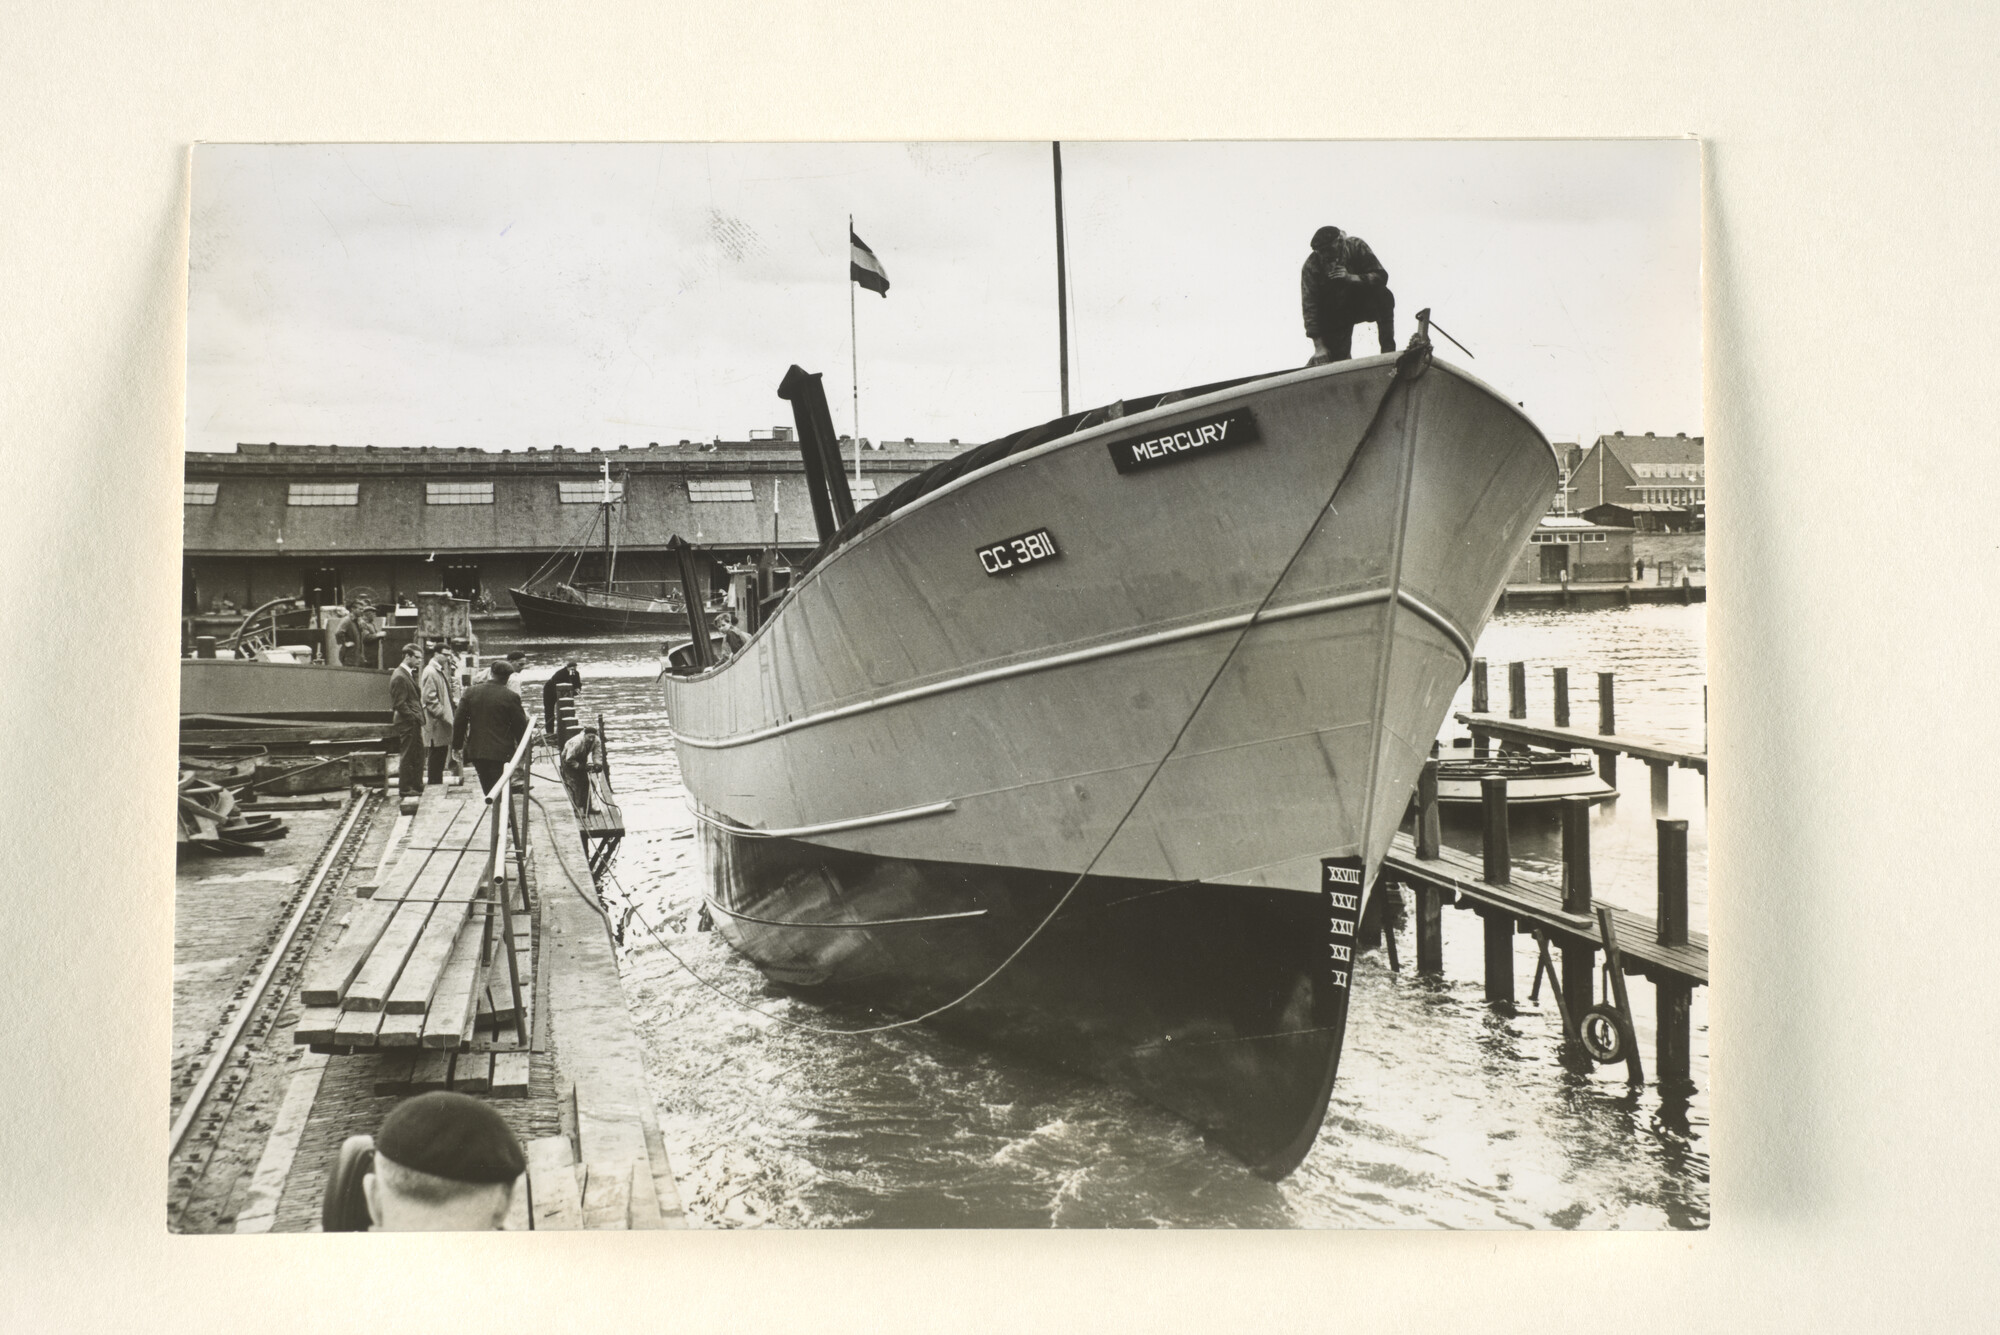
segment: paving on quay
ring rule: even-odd
[[[522,1046],[505,1011],[452,1051],[420,1046],[405,1005],[361,1000],[376,1011],[366,1039],[407,1042],[402,1048],[306,1041],[317,1022],[307,996],[353,934],[397,909],[369,900],[426,855],[424,836],[456,810],[484,808],[476,792],[456,785],[429,788],[412,817],[363,788],[325,809],[286,814],[292,828],[264,857],[184,863],[177,880],[174,1114],[209,1066],[216,1072],[170,1165],[169,1226],[183,1232],[317,1231],[329,1172],[347,1137],[372,1133],[406,1094],[447,1084],[488,1100],[528,1149],[530,1161],[508,1228],[656,1228],[681,1226],[683,1217],[606,924],[592,890],[576,819],[557,784],[536,793],[528,828],[525,887],[509,879],[509,898],[525,896],[530,911],[515,914],[514,942],[527,1000]],[[412,930],[389,979],[464,956],[489,910],[476,903],[474,860],[463,859],[468,871],[434,878],[429,892],[468,926],[441,926],[434,944]],[[483,981],[472,983],[472,996],[509,996],[505,951],[494,943]],[[279,961],[269,957],[290,912],[301,925]],[[256,1008],[232,1046],[227,1030],[246,1003]],[[270,985],[259,994],[252,977],[270,969]],[[445,924],[445,912],[425,906],[424,914]],[[440,999],[457,974],[438,982]],[[367,990],[366,966],[353,990]],[[409,1037],[389,1039],[398,1023]]]

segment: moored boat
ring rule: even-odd
[[[603,466],[602,491],[593,522],[580,543],[557,554],[521,586],[509,590],[524,629],[532,634],[577,635],[634,632],[686,631],[690,625],[683,601],[669,592],[656,597],[621,589],[616,581],[615,513],[622,500],[622,485],[611,482],[608,460]],[[602,583],[580,583],[575,579],[584,556],[592,550],[592,539],[602,528]],[[572,557],[568,579],[552,580],[544,578],[567,555]]]
[[[1496,750],[1484,758],[1460,753],[1440,760],[1438,771],[1438,798],[1441,803],[1478,804],[1483,801],[1482,779],[1506,778],[1508,805],[1538,805],[1578,796],[1600,801],[1617,795],[1617,789],[1601,779],[1592,763],[1592,753],[1517,752]]]
[[[1005,1043],[1110,1080],[1188,1118],[1266,1177],[1291,1172],[1315,1140],[1339,1062],[1356,920],[1480,630],[1558,481],[1554,451],[1512,403],[1418,345],[1407,351],[1129,402],[992,441],[898,488],[843,524],[735,654],[662,676],[683,780],[703,835],[709,906],[718,931],[776,981]],[[807,456],[830,431],[816,377],[786,377]]]

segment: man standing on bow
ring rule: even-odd
[[[1309,367],[1351,358],[1352,329],[1356,323],[1375,323],[1381,353],[1396,352],[1394,332],[1394,295],[1387,286],[1387,274],[1366,241],[1326,225],[1315,232],[1301,275],[1301,299],[1305,332],[1314,344]]]

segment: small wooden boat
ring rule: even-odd
[[[1597,801],[1616,796],[1617,790],[1598,777],[1590,751],[1566,753],[1538,752],[1494,752],[1482,758],[1461,753],[1439,760],[1439,802],[1474,805],[1482,803],[1482,779],[1505,778],[1508,782],[1507,794],[1509,806],[1552,803],[1575,795]]]

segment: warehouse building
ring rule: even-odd
[[[590,583],[610,577],[632,592],[660,593],[674,577],[663,551],[676,534],[703,553],[706,576],[719,584],[723,568],[774,547],[796,561],[819,544],[801,459],[791,428],[781,427],[738,441],[683,442],[639,448],[487,450],[323,445],[240,444],[233,453],[188,453],[185,466],[183,616],[250,608],[276,598],[305,598],[311,606],[344,601],[363,587],[383,606],[423,591],[445,590],[473,601],[476,611],[511,612],[511,590],[538,576]],[[905,441],[864,443],[860,483],[851,482],[857,507],[964,448],[957,442]],[[611,494],[616,563],[608,558],[600,516],[607,487]],[[853,460],[852,440],[843,440],[843,455]]]

